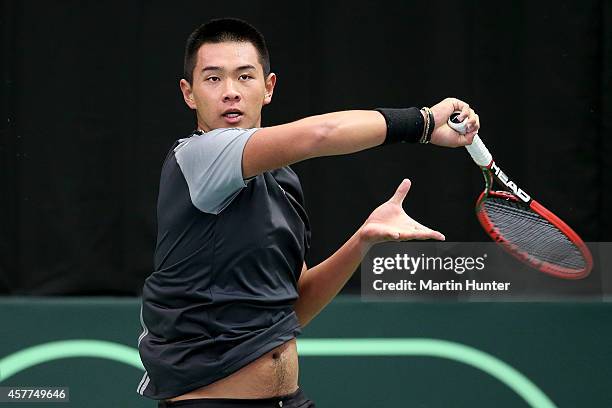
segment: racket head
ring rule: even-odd
[[[506,191],[492,191],[489,182],[487,187],[478,198],[476,206],[476,215],[484,230],[509,253],[523,262],[543,272],[558,278],[569,279],[581,279],[588,276],[593,266],[592,256],[587,246],[578,235],[563,221],[535,200],[525,203],[513,194]]]

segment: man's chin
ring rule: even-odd
[[[224,122],[219,123],[218,126],[214,127],[214,129],[252,129],[258,127],[260,127],[254,124],[248,123],[245,121],[241,121],[237,123],[228,123],[224,121]]]
[[[216,130],[214,129],[233,128],[248,129],[260,127],[257,123],[252,123],[252,121],[242,117],[238,120],[227,120],[223,117],[220,119],[213,123],[209,123],[209,129],[205,131]],[[204,130],[204,127],[201,128]]]
[[[240,119],[242,120],[234,121],[223,120],[216,124],[215,128],[235,128],[248,129],[257,127],[257,125],[252,123],[251,123],[243,118]]]

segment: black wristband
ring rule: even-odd
[[[387,131],[385,140],[382,145],[384,145],[401,142],[409,142],[414,143],[418,142],[423,132],[425,121],[419,109],[415,107],[411,108],[399,109],[380,108],[374,109],[383,115],[385,119],[387,127]]]

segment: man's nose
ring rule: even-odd
[[[240,93],[237,91],[235,86],[232,81],[227,81],[226,84],[224,91],[223,98],[224,101],[239,101],[241,97],[240,98]]]

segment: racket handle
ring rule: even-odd
[[[465,146],[473,160],[476,164],[482,167],[486,167],[490,164],[492,160],[492,156],[480,138],[478,134],[476,134],[471,145]]]
[[[476,164],[482,167],[486,167],[492,162],[492,156],[478,135],[476,134],[471,145],[465,146],[473,160]],[[466,126],[466,121],[459,122],[456,117],[461,113],[457,111],[450,115],[447,124],[454,130],[461,134],[465,134]]]

